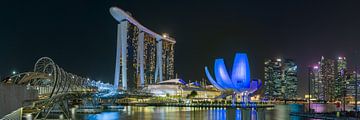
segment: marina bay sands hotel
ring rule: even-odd
[[[115,7],[111,7],[110,10],[111,15],[118,21],[117,34],[116,60],[116,64],[114,82],[114,86],[121,89],[131,91],[138,89],[150,84],[154,84],[161,81],[175,78],[174,63],[174,46],[176,42],[175,39],[170,37],[166,34],[160,35],[148,29],[142,25],[131,16],[124,11],[119,8]]]

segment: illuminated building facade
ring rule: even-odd
[[[337,100],[341,100],[344,98],[342,97],[347,97],[354,98],[355,92],[355,84],[356,78],[355,80],[356,73],[354,69],[351,69],[347,68],[344,72],[345,76],[344,74],[344,81],[342,85],[343,88],[341,93],[337,98]],[[359,81],[359,74],[357,74],[358,79]]]
[[[175,77],[174,64],[174,44],[168,41],[163,41],[162,43],[162,47],[163,51],[162,58],[162,62],[163,62],[162,66],[164,79],[168,80],[173,78]]]
[[[297,66],[293,60],[289,59],[282,59],[278,58],[280,59],[266,59],[264,63],[265,64],[264,73],[264,77],[265,81],[264,86],[265,87],[264,94],[264,98],[273,100],[274,99],[280,99],[278,100],[287,99],[296,99],[297,95],[298,80],[297,75]]]
[[[335,87],[335,99],[337,100],[341,100],[341,99],[345,94],[346,96],[346,86],[347,82],[346,75],[347,66],[347,62],[345,57],[338,57],[337,61],[336,74],[336,79],[334,87]]]
[[[312,97],[313,98],[317,99],[322,98],[323,95],[322,94],[324,89],[322,88],[324,88],[324,84],[322,84],[322,81],[320,79],[320,72],[319,63],[315,65],[312,67],[308,69],[310,69],[310,73],[308,74],[310,74],[311,84],[310,83],[311,87],[311,93],[310,93]]]
[[[344,84],[345,88],[346,88],[344,92],[345,94],[345,96],[342,96],[347,98],[347,101],[345,102],[350,101],[354,102],[356,93],[355,90],[356,92],[355,84],[356,86],[356,76],[358,81],[359,81],[360,79],[360,73],[356,73],[355,69],[347,69],[346,73],[345,71],[346,77],[346,84]],[[360,91],[360,87],[358,87],[358,91]],[[360,96],[359,94],[360,92],[358,92],[358,96]],[[358,85],[360,85],[359,82],[358,83]]]
[[[321,89],[323,89],[321,93],[320,94],[320,98],[318,99],[322,100],[331,101],[335,99],[335,83],[336,79],[335,70],[336,72],[335,64],[335,60],[331,59],[326,59],[323,57],[322,56],[320,63],[320,80],[323,85]]]
[[[126,90],[133,91],[143,87],[147,85],[152,84],[163,81],[165,79],[171,79],[175,77],[174,64],[174,46],[176,41],[168,35],[160,35],[150,30],[143,26],[132,17],[122,10],[116,7],[111,7],[110,10],[111,15],[119,22],[118,27],[117,39],[116,56],[116,62],[114,82],[114,86],[119,89],[119,83],[121,89]]]
[[[285,93],[284,98],[287,99],[295,99],[297,97],[298,79],[297,75],[298,71],[298,68],[294,61],[289,59],[285,59],[284,63],[284,67],[283,69],[284,73],[284,77],[285,83],[284,81],[285,87],[281,88],[286,90],[283,92]]]
[[[322,56],[320,61],[317,66],[316,64],[315,66],[310,74],[312,82],[312,93],[315,99],[327,101],[333,101],[335,100],[337,96],[336,95],[337,86],[336,85],[337,81],[335,61],[336,60],[325,58]]]
[[[155,78],[155,73],[154,75],[156,68],[156,47],[156,39],[150,35],[148,34],[144,34],[144,85],[153,84],[155,84],[156,83]]]
[[[153,94],[155,96],[164,96],[162,97],[169,96],[180,96],[184,98],[185,98],[193,91],[195,91],[199,94],[194,98],[214,98],[220,95],[220,92],[216,90],[206,89],[195,86],[192,86],[184,84],[180,79],[170,79],[172,80],[167,80],[160,82],[156,84],[152,84],[147,86],[143,88],[143,91],[146,91]]]

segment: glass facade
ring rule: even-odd
[[[357,80],[360,81],[360,75],[358,72],[356,76],[356,74],[355,69],[347,69],[346,73],[345,71],[346,77],[346,84],[344,84],[345,89],[346,88],[344,92],[347,95],[345,96],[341,96],[346,98],[346,101],[354,101],[356,93],[355,91],[355,87],[356,79],[355,79],[357,76]],[[359,88],[360,88],[359,86],[358,88],[358,96],[360,96],[359,94],[360,92]],[[358,81],[358,85],[360,85],[359,83]]]
[[[321,80],[320,79],[320,69],[318,65],[315,65],[315,66],[311,68],[311,70],[309,74],[310,74],[311,84],[310,83],[311,87],[311,92],[312,98],[318,99],[321,98],[322,94],[319,93],[323,93],[323,85]]]
[[[162,70],[163,74],[163,78],[166,80],[173,79],[175,77],[174,64],[174,43],[166,41],[163,41],[162,44],[162,60],[163,64],[162,62],[163,72]]]
[[[150,35],[145,33],[144,36],[144,84],[146,85],[150,84],[154,84],[156,83],[155,78],[155,73],[154,75],[156,68],[156,38]]]
[[[128,81],[127,82],[128,90],[132,91],[133,90],[137,89],[138,86],[140,86],[139,66],[138,53],[139,52],[137,52],[139,48],[138,45],[138,41],[139,29],[134,25],[130,23],[128,23],[128,27],[127,44],[127,77]]]
[[[346,75],[347,64],[346,59],[345,57],[339,57],[337,61],[336,77],[335,86],[335,99],[337,100],[341,100],[341,99],[346,93],[346,85],[344,84],[347,84]]]
[[[264,63],[265,64],[264,73],[264,78],[265,82],[264,83],[265,89],[264,94],[264,98],[273,100],[275,99],[279,100],[288,99],[296,99],[297,95],[297,87],[298,83],[297,72],[297,66],[293,60],[289,59],[266,59]]]
[[[287,59],[284,62],[284,69],[283,67],[285,82],[284,80],[285,87],[283,88],[286,100],[287,99],[295,99],[297,96],[296,92],[297,94],[298,81],[297,74],[298,70],[297,66],[294,62],[293,60]]]
[[[321,85],[319,89],[323,89],[318,93],[320,93],[319,98],[321,100],[329,101],[333,101],[335,98],[335,80],[336,82],[335,75],[335,60],[331,59],[325,59],[323,56],[320,62],[320,77]]]
[[[339,60],[336,62],[335,60],[322,57],[319,63],[318,64],[318,68],[312,70],[311,75],[312,84],[312,88],[311,92],[315,99],[326,101],[334,101],[341,97],[343,90],[343,83],[345,82],[346,62],[345,60]],[[335,66],[338,65],[338,67]]]

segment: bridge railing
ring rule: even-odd
[[[2,118],[0,120],[22,120],[22,116],[23,118],[22,113],[23,108],[20,108],[16,110],[7,115],[6,115]]]
[[[52,86],[35,86],[34,88],[37,90],[39,95],[46,95],[51,93],[53,88]]]

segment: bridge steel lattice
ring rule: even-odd
[[[22,112],[17,112],[19,117],[26,116],[35,116],[31,119],[43,119],[47,118],[49,114],[54,108],[59,109],[66,118],[71,119],[70,115],[69,106],[68,102],[73,99],[78,98],[84,97],[92,95],[97,92],[97,87],[93,85],[94,81],[90,80],[87,78],[83,77],[67,72],[56,64],[53,60],[47,57],[41,57],[36,63],[32,72],[26,72],[17,74],[12,76],[7,79],[3,80],[1,84],[26,85],[30,89],[34,89],[38,90],[38,99],[33,101],[31,105],[25,106],[22,108],[20,108]],[[14,114],[10,114],[13,116],[6,116],[2,119],[6,119],[6,117],[13,118]]]

